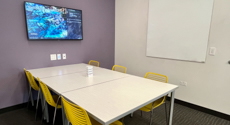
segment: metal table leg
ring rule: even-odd
[[[169,125],[172,125],[173,114],[174,102],[175,91],[171,92],[170,106],[170,110],[169,119]]]

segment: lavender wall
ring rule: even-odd
[[[100,61],[102,67],[109,68],[114,64],[115,19],[115,0],[45,0],[30,0],[31,2],[35,2],[66,7],[80,9],[83,11],[83,30],[84,40],[80,41],[27,41],[25,19],[23,4],[24,0],[6,0],[1,2],[0,7],[1,8],[0,15],[0,78],[0,109],[6,107],[16,105],[27,101],[28,85],[25,76],[23,72],[23,68],[31,69],[36,68],[64,65],[84,62],[85,63],[92,59]],[[58,61],[50,61],[50,57],[49,55],[55,53],[67,53],[67,59]]]

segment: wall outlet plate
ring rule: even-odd
[[[62,55],[63,60],[64,59],[66,59],[66,54],[64,52]]]
[[[61,54],[57,54],[57,60],[61,60]]]
[[[187,86],[187,82],[185,81],[180,81],[180,85],[183,86]]]
[[[214,56],[216,55],[216,47],[210,47],[209,54],[209,55]]]

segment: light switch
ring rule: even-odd
[[[66,59],[66,54],[64,52],[62,55],[63,60],[64,59]]]
[[[50,57],[51,61],[56,60],[56,54],[50,54]]]
[[[214,56],[215,56],[216,52],[216,48],[214,47],[210,47],[209,54],[209,55]]]
[[[61,60],[61,54],[57,54],[57,60]]]

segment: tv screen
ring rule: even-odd
[[[60,39],[71,40],[82,40],[83,38],[82,23],[82,11],[77,9],[72,9],[68,8],[49,5],[37,3],[28,2],[24,2],[25,13],[27,29],[27,35],[29,40],[40,40],[55,39],[62,40]]]

